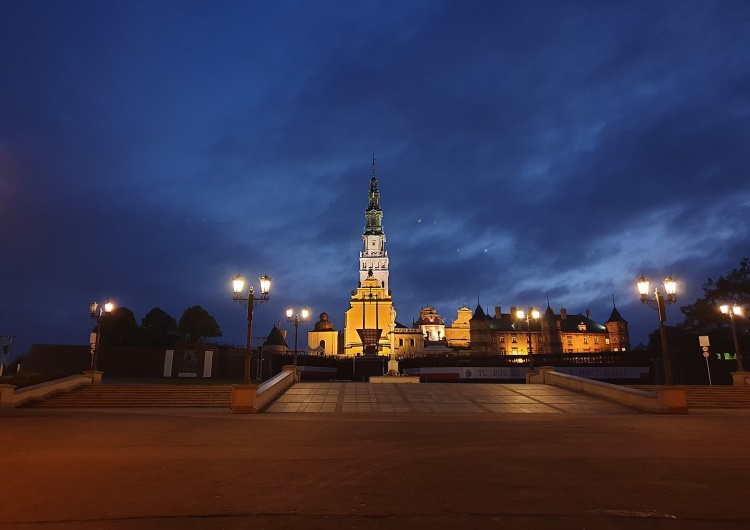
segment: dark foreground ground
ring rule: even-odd
[[[0,410],[0,529],[153,529],[378,528],[683,529],[750,528],[750,414],[746,411],[707,411],[678,417],[641,414],[296,414],[232,415],[223,410],[9,410]]]

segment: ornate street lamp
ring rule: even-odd
[[[104,304],[101,308],[97,302],[90,302],[90,317],[97,320],[97,325],[94,339],[91,342],[91,354],[92,358],[91,363],[91,369],[95,371],[97,370],[97,360],[100,341],[102,318],[111,313],[114,309],[114,305],[111,301]]]
[[[253,310],[261,304],[269,300],[269,294],[271,286],[271,278],[266,275],[259,278],[261,290],[261,296],[256,298],[254,294],[254,287],[250,284],[247,296],[243,296],[245,280],[240,274],[232,279],[234,295],[232,299],[247,308],[247,334],[244,371],[243,380],[243,384],[250,384],[250,364],[251,350],[252,328]]]
[[[540,312],[536,309],[530,307],[527,313],[520,309],[516,311],[516,315],[517,319],[526,321],[527,325],[527,354],[529,357],[529,367],[532,371],[534,368],[534,362],[532,341],[530,329],[530,319],[538,320],[540,317]]]
[[[295,327],[294,358],[293,364],[296,368],[297,364],[298,342],[298,329],[300,321],[306,321],[309,316],[309,310],[306,308],[302,308],[300,312],[296,315],[294,315],[294,309],[290,306],[286,311],[287,321],[293,323]]]
[[[735,350],[735,354],[737,361],[737,372],[744,372],[744,368],[740,351],[736,329],[735,320],[735,316],[743,316],[742,307],[735,304],[730,307],[727,303],[720,306],[720,311],[724,314],[728,316],[730,320]]]
[[[667,296],[666,300],[658,288],[654,288],[653,297],[652,299],[649,288],[650,280],[642,275],[636,281],[638,290],[640,295],[641,302],[657,310],[659,317],[662,348],[662,356],[664,372],[664,385],[673,385],[673,379],[670,354],[667,340],[665,323],[666,321],[666,304],[671,304],[676,302],[676,281],[669,276],[663,280],[663,285]]]

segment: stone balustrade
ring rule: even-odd
[[[536,371],[528,371],[527,376],[527,383],[539,383],[552,385],[590,395],[611,401],[630,407],[653,413],[680,414],[687,414],[688,410],[684,388],[665,388],[650,392],[555,372],[553,367],[543,367]]]
[[[243,414],[260,412],[276,398],[299,380],[299,370],[294,366],[284,366],[282,372],[264,382],[258,386],[251,384],[244,384],[232,385],[231,390],[231,395],[230,408],[233,413],[238,413]]]

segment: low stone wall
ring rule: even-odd
[[[7,407],[14,407],[32,399],[41,399],[56,393],[71,390],[80,386],[94,384],[96,378],[95,374],[98,374],[98,380],[101,381],[101,372],[88,372],[80,375],[74,375],[51,381],[19,389],[12,385],[0,385],[0,406]]]
[[[282,393],[294,384],[299,379],[297,367],[292,366],[284,366],[283,371],[265,382],[258,386],[247,384],[232,385],[231,390],[231,395],[230,408],[233,413],[257,413],[261,411]]]
[[[527,373],[527,383],[541,383],[548,384],[609,400],[629,407],[653,413],[678,414],[687,414],[688,410],[684,388],[667,388],[649,392],[559,373],[555,372],[553,367],[542,367],[537,371]]]
[[[373,376],[369,378],[369,383],[381,383],[404,384],[420,384],[420,378],[413,376]]]

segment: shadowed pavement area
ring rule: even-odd
[[[747,491],[750,463],[746,450],[750,417],[747,411],[717,411],[675,416],[623,413],[508,414],[500,413],[375,413],[231,415],[228,411],[198,409],[55,410],[9,409],[0,410],[0,470],[0,529],[55,528],[97,529],[290,528],[460,528],[698,528],[746,528],[750,523]]]

